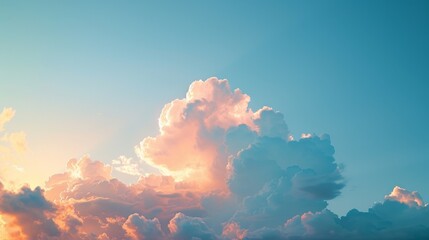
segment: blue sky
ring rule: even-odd
[[[92,158],[108,162],[122,154],[135,157],[133,148],[142,138],[158,133],[157,119],[164,104],[174,99],[183,98],[191,81],[215,76],[228,79],[233,88],[239,88],[252,98],[250,106],[255,109],[267,105],[283,113],[290,130],[297,137],[303,132],[330,134],[337,162],[344,165],[344,176],[347,182],[342,195],[331,202],[328,208],[341,215],[354,207],[365,211],[376,200],[381,199],[396,185],[421,192],[423,199],[429,199],[429,187],[427,179],[429,144],[428,78],[429,74],[429,3],[425,1],[256,1],[237,2],[223,1],[210,2],[192,1],[184,3],[131,1],[119,4],[113,1],[74,1],[62,3],[52,1],[32,2],[3,1],[0,5],[0,107],[13,107],[17,113],[9,129],[25,131],[36,162],[51,158],[53,171],[60,170],[68,159],[89,153]],[[60,143],[62,147],[55,152],[48,151]]]

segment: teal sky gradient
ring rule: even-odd
[[[34,149],[35,161],[52,161],[52,173],[62,169],[68,159],[88,153],[95,159],[109,162],[121,155],[136,157],[132,148],[143,138],[157,133],[157,119],[164,104],[176,98],[183,98],[191,81],[215,76],[228,79],[233,88],[240,88],[252,98],[251,107],[257,109],[265,105],[283,113],[290,129],[295,136],[305,133],[330,134],[338,162],[344,165],[344,174],[347,184],[341,196],[331,202],[328,208],[341,215],[353,207],[366,211],[376,198],[380,200],[396,185],[419,192],[429,202],[429,186],[427,172],[429,165],[429,93],[429,2],[425,1],[203,1],[168,2],[130,1],[120,3],[115,1],[1,1],[0,6],[0,107],[13,107],[18,113],[9,128],[26,132],[30,149]]]

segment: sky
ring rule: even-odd
[[[158,195],[151,197],[165,214],[158,215],[144,207],[115,215],[122,232],[118,233],[111,219],[112,230],[99,238],[122,234],[138,239],[142,229],[135,230],[139,223],[157,232],[158,236],[186,239],[187,232],[180,232],[181,223],[200,227],[200,239],[226,237],[233,231],[235,238],[264,238],[260,222],[250,222],[249,212],[269,191],[291,192],[290,205],[302,206],[295,199],[310,198],[295,215],[270,216],[273,227],[284,226],[276,234],[313,236],[301,230],[310,228],[305,219],[338,219],[355,209],[364,215],[380,212],[391,207],[411,209],[427,220],[429,211],[423,201],[429,199],[428,169],[429,141],[428,81],[429,71],[429,4],[425,1],[209,1],[162,2],[134,1],[120,3],[113,1],[79,1],[61,2],[1,1],[0,8],[0,175],[1,182],[0,211],[5,225],[13,224],[18,229],[9,236],[46,238],[42,229],[58,228],[57,232],[73,239],[73,229],[64,227],[69,221],[87,224],[90,220],[82,212],[92,213],[77,190],[66,189],[60,184],[86,186],[94,198],[122,200],[98,192],[94,182],[112,182],[116,177],[115,194],[126,188],[134,200],[149,188],[160,194],[177,194],[191,198],[188,206],[166,204]],[[43,221],[39,229],[30,229],[20,215],[8,208],[7,199],[24,198],[28,193],[47,201],[39,210],[45,215],[56,215],[55,221]],[[253,170],[243,167],[252,154],[276,163],[258,162],[263,170],[254,172],[260,179],[258,191],[240,187]],[[281,175],[273,174],[311,192],[299,195],[294,190],[268,187],[274,180],[258,173],[272,170]],[[236,212],[214,217],[205,207],[223,201]],[[302,158],[297,164],[302,172],[295,173],[281,161],[294,158]],[[316,173],[321,183],[309,189],[306,168]],[[147,182],[158,181],[161,173],[169,184],[154,187]],[[317,158],[322,154],[323,167],[307,159],[309,155]],[[350,230],[345,217],[339,227],[341,234]],[[73,221],[62,217],[71,211],[76,215]],[[189,197],[184,191],[190,192],[199,197]],[[227,227],[219,230],[220,220]],[[215,193],[207,201],[207,192]]]

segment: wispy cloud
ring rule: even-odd
[[[119,171],[119,172],[134,176],[138,176],[142,175],[142,173],[139,169],[139,165],[136,161],[135,163],[132,158],[128,158],[124,156],[120,155],[117,159],[112,160],[112,164],[115,170]]]
[[[5,125],[12,120],[15,114],[15,110],[11,108],[4,108],[0,115],[0,181],[5,185],[9,187],[13,186],[17,184],[24,184],[20,179],[25,170],[21,165],[22,158],[22,154],[26,152],[27,148],[26,134],[22,131],[16,132],[10,132],[6,130]]]
[[[0,114],[0,132],[4,130],[4,125],[8,122],[13,118],[15,114],[15,110],[14,110],[11,108],[4,108]]]

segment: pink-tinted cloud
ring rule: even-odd
[[[395,186],[392,192],[384,198],[391,200],[394,200],[399,202],[404,203],[410,206],[423,206],[425,205],[419,193],[414,191],[412,192],[397,186]]]
[[[233,240],[240,240],[245,238],[247,234],[247,230],[243,229],[241,229],[238,223],[234,222],[230,222],[225,224],[222,232],[222,236],[225,238]]]
[[[199,215],[205,215],[199,203],[200,195],[196,194],[174,181],[173,177],[152,175],[141,177],[139,181],[131,185],[127,185],[117,179],[111,178],[111,168],[98,161],[93,161],[86,156],[80,159],[72,159],[67,163],[67,172],[51,176],[46,185],[46,197],[59,206],[69,206],[71,210],[82,222],[79,231],[104,238],[114,236],[118,239],[130,238],[144,234],[149,234],[147,227],[162,225],[167,229],[167,224],[178,211]]]
[[[175,100],[165,105],[159,119],[160,135],[146,138],[135,148],[141,159],[158,168],[163,172],[170,174],[181,180],[193,182],[202,188],[210,188],[225,189],[225,180],[228,154],[225,145],[225,133],[230,128],[244,124],[256,130],[256,125],[253,120],[254,113],[248,107],[250,97],[239,90],[231,90],[229,84],[226,80],[219,80],[215,78],[210,78],[205,81],[196,81],[190,86],[185,98]]]
[[[87,156],[67,161],[65,172],[56,174],[48,178],[44,189],[24,187],[16,192],[0,185],[0,215],[5,223],[9,237],[15,239],[247,239],[360,239],[386,239],[393,236],[421,238],[429,236],[429,211],[419,194],[397,187],[386,197],[384,202],[376,204],[366,212],[352,210],[345,216],[339,217],[327,209],[327,201],[340,195],[345,184],[341,170],[334,156],[334,148],[328,135],[306,134],[296,141],[291,137],[283,114],[267,107],[254,111],[248,107],[250,97],[239,90],[232,90],[226,80],[210,78],[205,81],[197,81],[191,84],[185,98],[175,100],[165,105],[159,119],[159,134],[154,137],[146,137],[135,149],[141,160],[159,169],[162,174],[141,174],[139,163],[123,156],[113,161],[111,166],[99,161],[94,161]],[[112,170],[140,177],[137,182],[128,185],[112,176]],[[14,115],[8,110],[2,115],[1,126]]]

